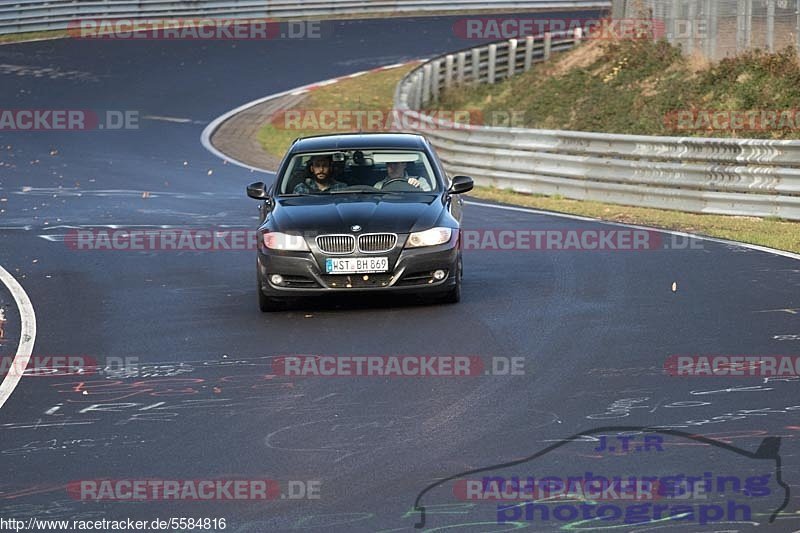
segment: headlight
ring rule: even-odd
[[[294,235],[278,232],[265,232],[263,235],[263,240],[264,244],[267,248],[276,250],[299,251],[310,251],[303,237],[299,235]]]
[[[438,227],[420,232],[410,233],[406,246],[409,247],[421,247],[438,245],[446,243],[450,240],[452,232],[451,228]]]

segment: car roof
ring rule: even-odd
[[[423,136],[417,134],[399,133],[354,133],[350,134],[332,134],[314,136],[297,139],[289,150],[293,153],[334,150],[367,149],[410,149],[425,150],[427,145]]]

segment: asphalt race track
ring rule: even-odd
[[[770,490],[737,497],[753,509],[701,523],[696,519],[616,526],[623,531],[800,531],[797,496],[800,492],[800,398],[798,377],[673,377],[662,372],[670,355],[800,355],[800,263],[797,259],[722,243],[665,236],[667,248],[651,251],[466,251],[462,303],[435,306],[415,299],[359,298],[306,302],[285,313],[261,314],[256,305],[254,251],[75,251],[64,238],[76,228],[157,227],[250,229],[256,225],[256,203],[245,196],[245,184],[265,177],[214,158],[200,143],[201,130],[217,116],[248,101],[307,83],[470,46],[452,35],[453,17],[338,22],[327,39],[256,41],[85,41],[69,39],[0,46],[0,108],[134,110],[140,114],[139,130],[0,132],[0,264],[22,285],[36,312],[35,356],[82,356],[96,359],[101,370],[109,358],[138,358],[139,376],[98,372],[91,375],[24,376],[0,410],[0,518],[84,520],[226,518],[225,531],[412,531],[421,514],[413,509],[420,491],[442,479],[487,466],[483,475],[580,475],[588,471],[620,475],[767,475]],[[462,355],[525,360],[522,375],[410,378],[372,377],[285,377],[272,374],[272,357],[293,354],[364,355]],[[85,501],[67,489],[72,481],[119,480],[247,480],[312,481],[320,498],[229,501]],[[599,529],[604,524],[572,516],[546,521],[513,516],[514,523],[498,524],[496,503],[461,501],[443,484],[422,495],[427,531],[477,531]],[[464,226],[477,229],[610,230],[620,227],[520,210],[500,209],[468,201]],[[0,346],[5,373],[21,339],[21,316],[7,287],[0,284],[0,301],[7,320]],[[632,449],[614,454],[598,448],[617,442],[608,426],[631,426]],[[529,457],[573,434],[595,431],[512,468],[506,462]],[[657,448],[639,445],[653,434],[664,440]],[[689,437],[698,434],[731,445],[727,448]]]

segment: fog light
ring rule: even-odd
[[[435,280],[439,281],[445,278],[446,277],[446,273],[445,271],[440,269],[441,270],[438,270],[434,271],[433,276]]]
[[[276,285],[280,285],[283,283],[283,279],[281,275],[275,274],[270,277],[272,284]]]

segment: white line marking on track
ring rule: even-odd
[[[0,265],[0,281],[7,287],[15,301],[21,318],[21,337],[15,357],[10,368],[25,368],[29,362],[34,346],[36,334],[36,321],[34,309],[28,296],[22,287],[9,272]],[[21,372],[10,371],[0,385],[0,409],[13,392],[22,376]]]
[[[144,115],[143,119],[176,123],[183,123],[204,124],[206,121],[200,121],[187,118],[174,117],[155,115]]]

